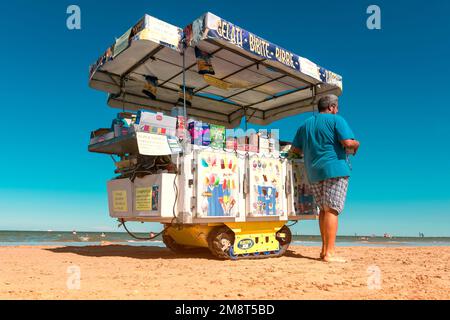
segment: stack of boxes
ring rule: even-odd
[[[191,144],[199,146],[209,146],[211,142],[210,129],[210,127],[208,123],[200,121],[192,120],[191,120],[188,125],[188,129],[191,139]]]
[[[259,151],[261,154],[268,155],[270,154],[270,150],[269,137],[268,131],[264,129],[265,130],[260,130],[258,134],[259,136]]]
[[[176,118],[177,120],[176,133],[176,137],[177,137],[183,141],[186,137],[186,120],[184,115],[184,111],[183,107],[174,107],[171,112],[171,116]]]
[[[138,111],[136,122],[137,130],[135,131],[171,136],[175,136],[177,127],[177,118],[169,116],[167,116],[160,112],[156,113],[152,113],[144,111]]]
[[[229,151],[236,151],[237,149],[237,138],[231,135],[227,135],[226,137],[225,148]]]
[[[190,119],[186,128],[186,121],[182,107],[174,107],[171,112],[171,116],[167,116],[160,112],[155,113],[144,111],[138,111],[136,115],[129,113],[119,113],[116,119],[113,120],[111,130],[105,129],[100,129],[92,133],[90,143],[92,144],[128,134],[131,130],[167,136],[173,140],[177,138],[181,140],[190,139],[191,144],[195,146],[208,147],[216,149],[225,149],[229,151],[236,151],[256,153],[277,156],[279,155],[279,146],[278,135],[271,131],[264,129],[237,137],[227,134],[226,128],[223,126],[211,124],[201,121]]]

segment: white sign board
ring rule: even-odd
[[[173,154],[171,150],[168,143],[167,136],[154,134],[143,132],[137,132],[136,135],[138,145],[139,153],[143,155],[168,155]]]

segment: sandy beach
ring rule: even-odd
[[[137,247],[107,244],[102,246],[76,247],[38,247],[32,246],[0,247],[0,299],[218,299],[450,299],[450,247],[408,247],[386,248],[358,247],[339,247],[338,253],[348,258],[349,262],[345,264],[328,264],[317,260],[318,248],[293,246],[284,257],[264,260],[230,261],[215,260],[206,252],[180,256],[160,247]],[[80,269],[80,287],[68,289],[79,282],[73,272]]]

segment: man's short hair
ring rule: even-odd
[[[328,94],[320,98],[319,102],[318,103],[318,108],[319,112],[321,112],[327,110],[328,107],[334,104],[335,105],[339,104],[338,103],[338,98],[336,95],[332,94]]]

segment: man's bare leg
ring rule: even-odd
[[[320,208],[319,219],[319,225],[321,237],[322,243],[322,247],[320,255],[320,258],[323,259],[325,255],[325,249],[326,241],[324,237],[324,212],[322,208]]]
[[[338,226],[338,215],[337,211],[331,208],[324,207],[323,228],[323,236],[325,240],[324,245],[324,250],[325,248],[324,254],[322,259],[326,262],[346,262],[346,260],[342,258],[335,256],[335,243]]]

